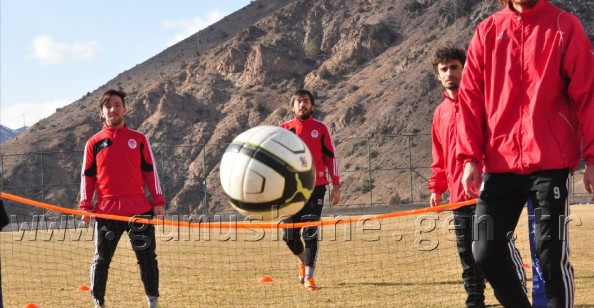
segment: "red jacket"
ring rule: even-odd
[[[542,170],[576,168],[580,158],[580,146],[583,142],[582,155],[589,165],[594,163],[594,52],[590,41],[577,18],[543,0],[539,0],[533,8],[520,14],[508,8],[501,10],[479,24],[469,47],[465,68],[459,90],[460,116],[458,129],[457,158],[463,162],[484,160],[485,172],[527,174]]]
[[[99,213],[131,216],[145,213],[151,210],[153,206],[159,206],[165,204],[156,168],[153,164],[153,156],[152,151],[145,135],[139,132],[128,129],[127,125],[122,128],[113,128],[104,124],[103,130],[91,137],[86,143],[83,161],[83,170],[81,178],[81,192],[80,209]],[[153,199],[152,204],[145,194],[145,182]],[[97,193],[97,203],[95,207],[91,203],[95,189]]]
[[[335,147],[328,128],[323,122],[316,120],[311,115],[308,119],[302,120],[295,118],[280,125],[283,128],[290,130],[300,137],[308,147],[313,157],[317,174],[315,186],[328,185],[327,174],[331,178],[333,185],[340,185],[340,177],[337,159],[335,153]]]
[[[456,160],[456,139],[457,135],[456,110],[456,102],[449,97],[444,91],[444,100],[435,110],[432,123],[432,153],[433,161],[431,168],[433,174],[427,186],[430,191],[442,195],[448,188],[450,192],[450,202],[458,202],[472,199],[465,194],[461,181],[464,167],[460,162]],[[480,171],[483,165],[478,165]]]

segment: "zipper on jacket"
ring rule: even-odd
[[[517,17],[518,22],[518,26],[520,29],[519,56],[520,58],[520,83],[521,91],[523,94],[525,87],[524,81],[525,73],[525,60],[524,56],[525,40],[525,30],[522,19],[519,13]],[[520,125],[518,134],[519,142],[520,142],[518,151],[519,159],[519,166],[520,170],[524,170],[524,146],[525,142],[524,138],[523,133],[525,129],[524,124],[524,117],[525,117],[523,104],[520,104],[520,120],[519,118]]]

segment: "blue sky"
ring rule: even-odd
[[[251,0],[90,0],[86,1],[66,0],[1,0],[0,5],[0,124],[14,129],[22,127],[23,123],[29,126],[55,112],[56,108],[66,105],[101,86],[121,72],[141,63],[181,40],[249,4]]]

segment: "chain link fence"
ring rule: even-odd
[[[343,201],[337,208],[376,208],[383,205],[392,205],[405,206],[409,205],[426,206],[430,192],[425,188],[431,175],[430,134],[412,134],[410,135],[389,135],[342,138],[336,138],[335,143],[338,150],[341,166]],[[218,163],[228,144],[204,144],[167,147],[153,147],[153,153],[165,196],[169,203],[168,214],[211,214],[224,209],[228,209],[227,203],[219,184]],[[80,177],[83,152],[78,150],[66,152],[43,152],[22,154],[0,155],[0,190],[35,200],[77,209],[80,187]],[[573,188],[573,197],[584,197],[585,193]],[[574,187],[579,186],[578,181],[571,181]]]

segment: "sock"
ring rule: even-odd
[[[101,302],[97,299],[92,300],[94,301],[94,307],[97,308],[105,308],[105,307],[104,303],[99,303]]]
[[[158,298],[155,296],[147,295],[147,300],[148,308],[157,308]]]
[[[306,279],[309,279],[314,277],[315,267],[311,266],[306,266]]]

